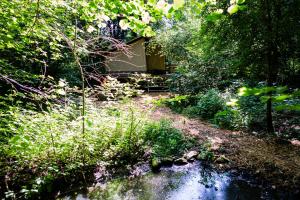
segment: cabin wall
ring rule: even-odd
[[[147,67],[145,49],[145,40],[146,39],[142,38],[131,44],[130,45],[130,50],[133,56],[129,57],[121,52],[117,52],[115,56],[111,60],[107,61],[107,67],[109,72],[145,72],[147,71]]]
[[[160,53],[161,48],[157,46],[155,49],[151,49],[151,51],[147,53],[146,57],[147,67],[148,71],[164,71],[166,70],[165,61],[165,56]]]

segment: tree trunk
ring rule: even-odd
[[[269,94],[269,99],[267,101],[266,117],[267,123],[267,129],[268,133],[274,133],[273,119],[272,112],[272,94]]]
[[[280,4],[279,5],[277,1],[274,5],[267,0],[265,0],[264,5],[265,10],[264,15],[265,19],[264,19],[266,27],[266,37],[267,53],[266,51],[267,59],[267,67],[266,74],[267,86],[271,88],[276,81],[278,75],[278,71],[280,67],[280,54],[279,50],[277,46],[279,44],[278,39],[278,35],[277,18],[281,17],[280,9],[277,9]],[[267,128],[268,133],[274,133],[273,119],[272,112],[272,91],[267,94],[268,96],[266,112]],[[274,12],[275,10],[275,16],[272,16],[272,8]]]

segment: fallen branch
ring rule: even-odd
[[[46,99],[49,99],[48,94],[36,88],[24,85],[13,79],[8,77],[9,76],[1,75],[0,73],[0,80],[4,81],[9,84],[14,88],[17,90],[22,90],[23,92],[30,93],[38,94],[39,95]],[[64,101],[62,100],[54,99],[50,99],[58,103],[64,103]]]
[[[14,88],[19,89],[25,92],[29,92],[38,94],[45,97],[47,96],[47,94],[33,87],[23,85],[15,80],[10,78],[7,76],[1,75],[0,73],[0,80],[2,80],[8,83],[9,84],[11,84]]]

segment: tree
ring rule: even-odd
[[[258,78],[258,81],[265,80],[266,82],[266,86],[271,87],[275,85],[289,83],[288,79],[279,79],[279,77],[285,75],[284,69],[289,69],[288,71],[293,71],[292,66],[288,63],[298,57],[300,48],[299,37],[300,29],[296,19],[300,17],[296,10],[299,5],[299,1],[292,1],[288,2],[280,0],[258,0],[241,4],[247,6],[243,12],[243,10],[235,14],[228,19],[233,21],[233,26],[231,26],[234,30],[232,37],[236,38],[238,45],[237,55],[241,55],[243,60],[239,65],[251,66],[249,69],[252,74]],[[267,102],[266,117],[267,115],[267,128],[268,132],[274,132],[272,117],[272,91],[269,94],[270,97]],[[245,54],[241,53],[247,48],[252,49]],[[253,60],[248,58],[252,58],[257,54],[257,58]]]
[[[186,76],[185,82],[190,83],[191,87],[196,89],[195,92],[210,87],[220,87],[225,84],[228,84],[228,80],[237,79],[243,79],[250,83],[250,86],[255,86],[259,82],[265,82],[268,87],[287,84],[299,87],[293,83],[299,75],[300,68],[299,55],[300,45],[299,41],[300,29],[298,20],[300,17],[298,10],[299,6],[299,1],[295,0],[290,1],[276,0],[256,0],[252,1],[238,0],[228,1],[226,0],[205,2],[194,0],[184,8],[179,22],[175,23],[169,30],[165,31],[163,39],[157,37],[159,42],[163,42],[164,51],[175,57],[183,53],[175,51],[170,51],[175,44],[180,44],[185,55],[180,60],[179,65],[183,65],[184,69],[180,73]],[[268,95],[270,97],[266,104],[267,128],[269,132],[273,132],[272,113],[272,90]],[[178,41],[183,38],[183,35],[187,36],[187,40]],[[168,37],[176,34],[180,37]],[[193,26],[195,22],[198,26]]]

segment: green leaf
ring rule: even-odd
[[[66,95],[66,93],[64,89],[58,89],[56,92],[57,94],[62,95]]]
[[[92,26],[91,25],[87,28],[87,32],[90,33],[94,32],[96,29]]]
[[[245,5],[239,5],[239,10],[242,11],[246,10],[247,8],[247,6]]]
[[[245,0],[237,0],[237,4],[240,4],[238,5],[245,3]]]
[[[207,22],[208,21],[214,22],[218,20],[222,17],[222,16],[223,15],[217,12],[215,12],[210,14],[206,17]]]
[[[297,105],[283,105],[275,106],[275,110],[279,111],[283,110],[287,110],[300,111],[300,104],[295,104]]]
[[[120,20],[119,24],[121,28],[121,29],[125,30],[128,29],[129,25],[128,20],[123,19],[121,20]]]
[[[239,6],[236,4],[232,5],[227,9],[227,12],[231,15],[235,13],[239,10]]]
[[[88,127],[92,127],[93,126],[93,122],[92,121],[87,119],[86,122]]]
[[[174,0],[174,8],[177,9],[178,9],[184,6],[185,1],[183,0]]]
[[[149,0],[148,3],[152,5],[156,4],[156,0]]]
[[[289,95],[285,95],[287,94],[283,95],[282,95],[275,97],[275,101],[278,102],[284,101],[285,100],[293,96]]]

